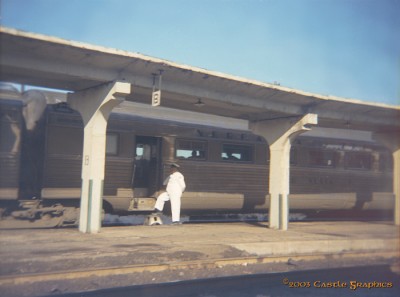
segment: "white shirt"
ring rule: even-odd
[[[164,181],[164,185],[168,185],[166,189],[168,193],[173,192],[179,192],[181,193],[185,191],[186,185],[184,180],[184,176],[179,172],[177,171],[172,174]]]

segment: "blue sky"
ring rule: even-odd
[[[7,27],[135,52],[176,62],[270,83],[276,81],[283,86],[319,94],[400,105],[400,0],[164,0],[1,0],[1,24]]]

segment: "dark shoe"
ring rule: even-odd
[[[160,210],[155,208],[152,214],[153,215],[161,215],[162,213],[162,211]]]

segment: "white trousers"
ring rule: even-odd
[[[155,208],[161,211],[163,210],[165,202],[170,200],[171,204],[172,220],[173,222],[180,221],[181,200],[181,193],[172,193],[164,192],[158,196],[155,206]]]

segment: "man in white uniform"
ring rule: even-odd
[[[172,163],[170,169],[170,174],[164,182],[163,185],[166,186],[166,191],[158,196],[155,206],[155,212],[162,212],[165,202],[171,200],[171,206],[172,218],[173,224],[180,224],[181,197],[183,192],[185,191],[186,185],[184,180],[184,176],[178,171],[179,165],[175,163]]]

